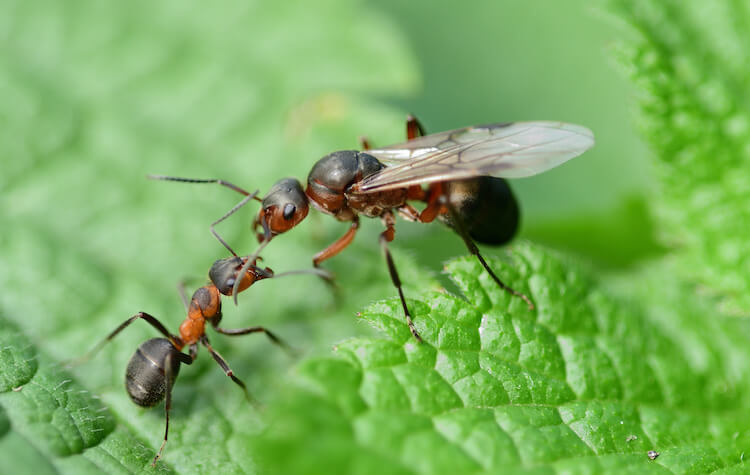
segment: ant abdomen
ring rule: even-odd
[[[501,245],[510,241],[514,236],[518,228],[519,220],[519,208],[515,198],[506,180],[500,178],[484,176],[474,178],[447,182],[443,185],[450,202],[455,208],[461,218],[471,238],[480,243],[491,245]],[[440,217],[447,225],[453,227],[452,221],[448,213]]]
[[[167,338],[153,338],[140,345],[130,360],[127,367],[125,384],[128,393],[133,402],[142,407],[151,407],[156,405],[164,399],[167,389],[167,379],[165,375],[169,376],[171,386],[179,373],[180,361],[179,352]],[[171,371],[166,371],[168,363]]]

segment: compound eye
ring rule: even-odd
[[[296,212],[296,206],[292,204],[286,204],[284,207],[283,214],[283,218],[286,220],[291,220],[294,216]]]

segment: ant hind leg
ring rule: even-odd
[[[450,214],[454,229],[464,241],[470,253],[476,256],[481,264],[500,288],[514,296],[521,298],[527,305],[530,310],[534,310],[535,306],[529,297],[523,293],[515,290],[501,281],[482,256],[478,248],[469,235],[461,217],[452,204],[447,200],[443,200],[446,207]]]

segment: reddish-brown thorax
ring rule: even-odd
[[[211,320],[221,313],[221,308],[220,293],[216,287],[212,284],[203,287],[199,289],[194,293],[188,308],[188,312],[186,318],[179,328],[181,344],[177,345],[178,350],[198,342],[205,332],[205,328],[206,320]]]

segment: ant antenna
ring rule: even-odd
[[[260,250],[267,245],[268,241],[264,241],[252,256],[248,256],[247,260],[237,275],[244,275],[251,267],[257,273],[263,275],[264,278],[274,278],[285,277],[294,275],[311,274],[316,275],[324,280],[328,283],[334,283],[334,274],[330,271],[321,268],[299,269],[278,273],[269,272],[256,266],[253,262],[252,258],[261,259],[257,255]],[[238,283],[241,279],[238,278],[233,289],[233,296],[235,304],[237,305]]]
[[[185,183],[208,184],[218,184],[226,187],[246,196],[252,195],[251,193],[238,186],[224,180],[218,179],[198,179],[152,174],[148,174],[147,179],[180,182]],[[262,202],[262,199],[254,197],[256,201]]]
[[[252,199],[256,198],[256,197],[260,190],[256,190],[255,192],[249,195],[244,198],[220,218],[212,223],[210,227],[211,232],[224,247],[228,249],[233,256],[238,257],[234,250],[232,249],[218,233],[215,229],[215,226],[225,220],[236,212],[245,205]]]

